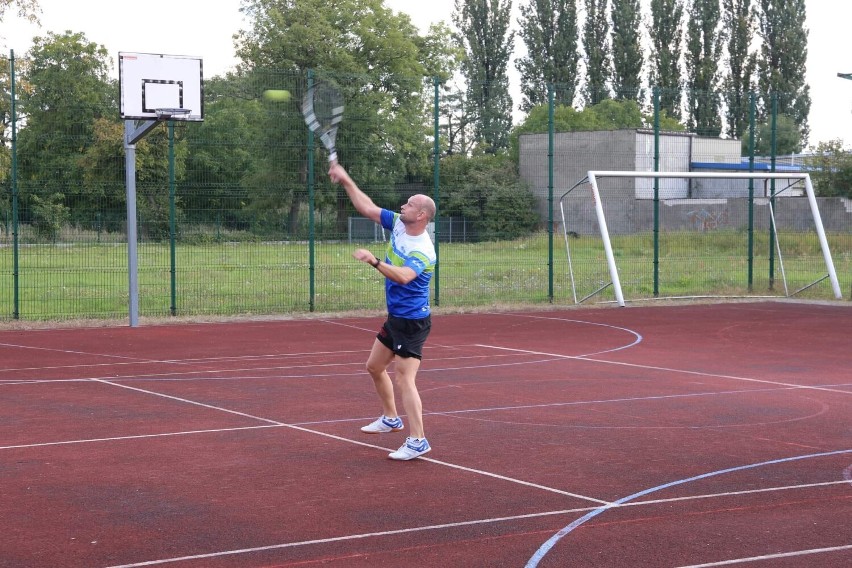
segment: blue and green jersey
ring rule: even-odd
[[[429,297],[430,293],[430,283],[435,267],[437,259],[433,243],[427,232],[417,236],[408,235],[398,213],[383,209],[381,213],[381,225],[392,233],[384,261],[399,268],[405,266],[414,270],[418,277],[404,286],[386,278],[386,298],[388,313],[395,317],[410,319],[420,319],[430,315]]]

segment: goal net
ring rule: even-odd
[[[618,302],[659,298],[794,296],[838,299],[842,298],[826,232],[808,173],[787,173],[590,171],[586,177],[562,194],[559,203],[570,288],[574,303],[596,300]]]

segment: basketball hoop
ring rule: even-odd
[[[158,121],[174,120],[178,121],[183,120],[187,120],[191,112],[191,109],[179,108],[155,108],[156,117]]]

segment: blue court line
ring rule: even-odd
[[[541,546],[526,564],[526,568],[535,568],[556,543],[575,529],[593,518],[610,509],[626,503],[638,498],[661,490],[699,480],[724,474],[776,464],[797,461],[806,459],[831,456],[852,453],[852,449],[827,452],[779,459],[720,470],[668,483],[638,492],[593,510],[560,530]]]

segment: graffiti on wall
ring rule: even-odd
[[[690,224],[695,231],[710,231],[729,227],[729,212],[727,208],[717,211],[711,211],[706,209],[692,210],[687,213]]]

